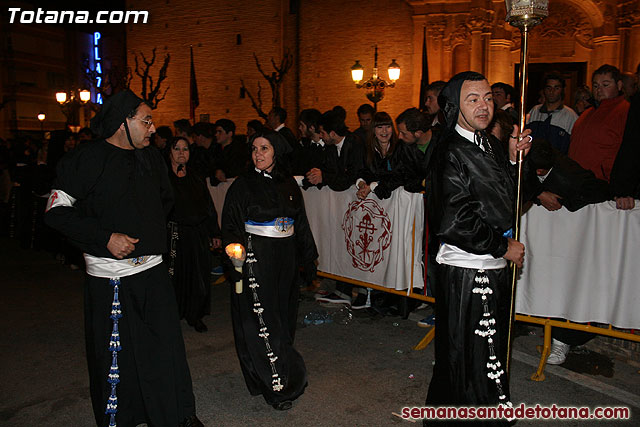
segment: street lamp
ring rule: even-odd
[[[43,134],[44,137],[43,123],[46,118],[46,117],[45,113],[41,111],[37,116],[37,118],[40,122],[41,127],[41,131]]]
[[[56,92],[56,100],[59,104],[63,105],[72,102],[76,101],[76,93],[78,94],[77,97],[82,104],[86,104],[90,100],[91,96],[91,92],[85,89],[83,90],[74,90],[70,91],[70,96],[64,91]]]
[[[394,87],[396,82],[400,76],[400,67],[394,58],[388,68],[389,83],[378,76],[378,49],[376,44],[374,52],[374,66],[372,76],[363,83],[361,83],[364,77],[364,69],[359,60],[357,60],[351,68],[352,79],[356,85],[357,88],[362,88],[367,90],[367,98],[374,103],[374,107],[377,111],[377,103],[383,99],[384,95],[384,89]]]
[[[64,91],[60,91],[56,93],[55,97],[67,119],[67,125],[71,128],[80,128],[78,114],[79,109],[90,101],[91,96],[91,92],[88,90],[75,89],[68,92]]]

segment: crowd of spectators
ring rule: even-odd
[[[444,117],[437,101],[445,82],[437,81],[429,85],[425,102],[420,108],[408,108],[395,118],[366,104],[361,105],[356,112],[360,126],[352,132],[345,124],[347,113],[343,107],[337,106],[323,113],[315,108],[303,109],[295,120],[298,132],[294,132],[286,126],[288,115],[284,108],[273,108],[265,121],[251,120],[246,125],[246,134],[240,134],[235,123],[228,118],[192,124],[188,119],[177,119],[172,126],[157,126],[151,141],[169,162],[172,141],[177,137],[189,144],[188,171],[199,176],[212,187],[241,175],[251,167],[249,141],[255,133],[271,128],[285,138],[291,149],[283,163],[302,189],[327,187],[333,191],[354,191],[354,197],[387,199],[394,189],[401,187],[410,192],[429,192],[429,172],[433,149],[443,126]],[[640,171],[638,167],[640,139],[640,95],[638,91],[639,68],[635,74],[622,74],[615,66],[603,65],[592,74],[591,87],[580,85],[572,97],[573,109],[567,105],[566,83],[562,73],[552,72],[543,78],[542,102],[531,109],[527,123],[534,141],[530,159],[538,176],[533,201],[550,210],[558,210],[563,206],[572,211],[591,203],[615,199],[618,209],[632,209],[640,195]],[[92,132],[87,127],[78,133],[52,132],[48,141],[25,136],[0,141],[0,222],[3,234],[19,239],[22,246],[52,251],[59,259],[74,268],[81,267],[82,259],[79,253],[42,223],[42,214],[55,174],[56,164],[64,154],[91,142]],[[512,85],[494,81],[491,87],[496,110],[490,132],[506,146],[517,118],[517,97]],[[366,308],[369,303],[363,292],[341,283],[335,294],[319,296],[321,301],[350,304],[355,308]]]

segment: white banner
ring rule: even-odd
[[[319,270],[325,272],[397,290],[409,290],[413,272],[413,287],[424,287],[421,262],[423,258],[422,243],[424,228],[424,206],[422,194],[410,193],[401,188],[395,190],[389,199],[379,200],[372,192],[366,200],[357,199],[355,185],[348,190],[341,192],[335,192],[326,187],[320,190],[313,188],[303,191],[306,211],[319,253]]]
[[[623,328],[640,328],[640,290],[638,283],[640,276],[640,264],[637,259],[640,248],[640,207],[637,200],[634,210],[625,211],[616,209],[614,201],[589,205],[575,212],[569,212],[564,208],[551,212],[540,206],[533,206],[522,218],[521,227],[526,256],[521,276],[517,284],[516,312],[545,317],[565,318],[577,322],[599,322]]]

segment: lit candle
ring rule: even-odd
[[[242,274],[242,268],[246,255],[245,248],[241,244],[235,243],[231,243],[225,247],[225,252],[230,258],[234,266],[235,270]],[[235,285],[235,290],[238,294],[242,293],[242,279],[237,281]]]

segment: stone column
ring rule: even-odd
[[[511,62],[511,41],[504,39],[491,39],[489,43],[489,51],[488,70],[487,77],[490,82],[504,82],[513,85],[513,65]]]
[[[483,69],[483,56],[482,31],[472,31],[471,34],[470,62],[470,70],[482,73]]]
[[[623,54],[628,58],[629,67],[629,71],[635,72],[637,68],[640,63],[640,23],[633,26],[630,31],[628,42],[626,46],[626,50]]]
[[[594,48],[593,61],[592,66],[593,70],[604,64],[609,64],[618,67],[620,66],[620,61],[618,49],[618,45],[620,41],[620,35],[605,35],[593,39]]]

